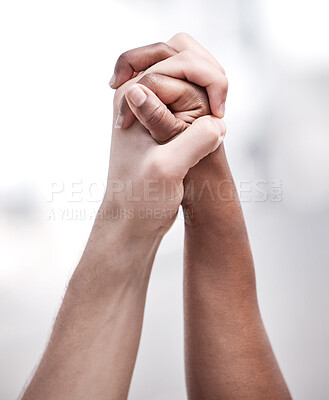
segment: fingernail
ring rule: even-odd
[[[131,102],[131,103],[137,107],[141,107],[145,102],[147,100],[147,96],[145,92],[137,85],[134,85],[127,91],[126,96]]]
[[[219,115],[217,115],[221,118],[223,118],[225,113],[225,102],[223,102],[219,107],[218,111]]]
[[[110,86],[114,86],[116,82],[116,78],[117,78],[116,74],[114,73],[111,78],[109,84]]]
[[[121,112],[119,112],[115,123],[115,128],[117,129],[121,129],[121,128],[123,124],[124,118]]]

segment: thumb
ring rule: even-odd
[[[195,120],[186,130],[173,140],[163,145],[158,148],[160,158],[166,160],[166,164],[170,169],[169,173],[182,179],[184,178],[190,168],[196,165],[199,161],[210,153],[216,150],[223,140],[226,133],[226,127],[224,122],[222,119],[212,116],[204,116]]]
[[[175,117],[167,107],[152,91],[142,84],[135,84],[127,90],[125,96],[131,110],[144,127],[147,129],[155,140],[161,143],[165,142],[183,131],[188,127],[187,123],[180,119]]]

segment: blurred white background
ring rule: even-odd
[[[0,254],[0,399],[7,400],[16,399],[42,353],[68,280],[82,252],[99,203],[90,201],[89,189],[92,181],[93,199],[100,199],[106,178],[111,134],[112,90],[107,85],[120,52],[142,45],[167,40],[180,30],[190,33],[214,54],[226,70],[230,83],[226,121],[228,128],[226,143],[229,158],[238,187],[242,189],[251,180],[263,180],[270,183],[268,200],[262,201],[240,191],[255,260],[260,307],[273,346],[285,377],[295,400],[328,399],[329,337],[329,295],[328,290],[329,226],[329,47],[328,2],[319,0],[205,0],[201,1],[173,0],[67,1],[1,0],[0,8]],[[183,354],[182,272],[183,222],[180,218],[164,240],[157,256],[149,288],[142,340],[129,399],[180,400],[185,398]],[[273,180],[282,184],[282,201],[272,201],[270,187]],[[74,191],[82,189],[82,202],[71,201],[72,182]],[[54,189],[65,189],[48,202],[54,182]]]

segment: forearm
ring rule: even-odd
[[[190,214],[186,224],[185,249],[184,287],[187,386],[190,399],[230,399],[234,398],[253,399],[290,399],[289,394],[278,367],[261,320],[257,302],[253,262],[246,229],[238,197],[222,145],[213,158],[207,177],[214,196],[205,195],[195,206],[185,207]]]
[[[102,223],[96,223],[83,256],[71,279],[62,305],[57,317],[50,340],[42,360],[23,398],[25,400],[63,399],[72,398],[101,400],[102,399],[126,399],[135,362],[141,331],[146,292],[153,259],[160,240],[156,237],[141,240],[137,238],[130,238],[124,222],[116,221],[105,229]]]

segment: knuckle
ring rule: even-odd
[[[215,126],[211,120],[209,119],[211,118],[204,118],[203,121],[203,128],[206,132],[208,136],[215,136],[217,133],[215,127]]]
[[[158,79],[158,75],[155,73],[148,73],[142,77],[139,81],[138,83],[142,84],[148,87],[152,87],[156,82],[157,84]]]
[[[222,83],[224,91],[227,92],[228,90],[229,83],[227,77],[224,75],[222,75]]]
[[[227,77],[220,72],[218,70],[218,74],[214,81],[219,89],[221,93],[227,94],[228,90],[228,85],[229,85]]]
[[[174,120],[176,121],[169,123],[171,124],[163,124],[168,128],[166,129],[159,129],[157,133],[156,132],[156,137],[153,133],[153,136],[158,143],[163,144],[167,142],[171,139],[184,131],[187,127],[185,122],[179,119]]]
[[[219,136],[218,132],[214,131],[211,131],[208,136],[208,141],[209,147],[213,149],[215,148],[217,143],[218,143],[219,137]]]
[[[195,87],[192,96],[191,94],[191,98],[194,98],[193,104],[194,104],[196,109],[199,110],[200,116],[206,115],[210,114],[210,107],[207,94],[206,89],[201,87]]]
[[[188,33],[184,32],[180,32],[175,35],[174,35],[173,39],[177,40],[178,42],[183,43],[190,42],[192,38]]]
[[[209,139],[209,143],[213,146],[215,146],[218,141],[219,137],[219,133],[218,130],[215,129],[211,131]]]
[[[169,46],[165,43],[163,42],[159,42],[155,44],[157,48],[157,51],[162,54],[167,54],[169,50]]]
[[[202,126],[203,134],[206,134],[207,138],[207,141],[211,144],[216,144],[219,136],[218,128],[215,125],[211,120],[210,118],[204,116]]]
[[[174,137],[181,133],[187,129],[188,125],[186,122],[178,118],[176,118],[170,131],[171,133],[171,137]],[[168,141],[168,136],[167,139]]]
[[[145,123],[149,125],[150,126],[156,126],[162,122],[165,116],[166,112],[165,108],[160,104],[157,104],[146,112],[145,117]]]
[[[194,58],[195,60],[196,55],[194,51],[189,49],[185,50],[183,50],[180,54],[183,59],[187,62],[189,62],[193,60]]]
[[[118,57],[117,64],[118,65],[127,63],[127,62],[129,51],[127,51],[123,53]]]

